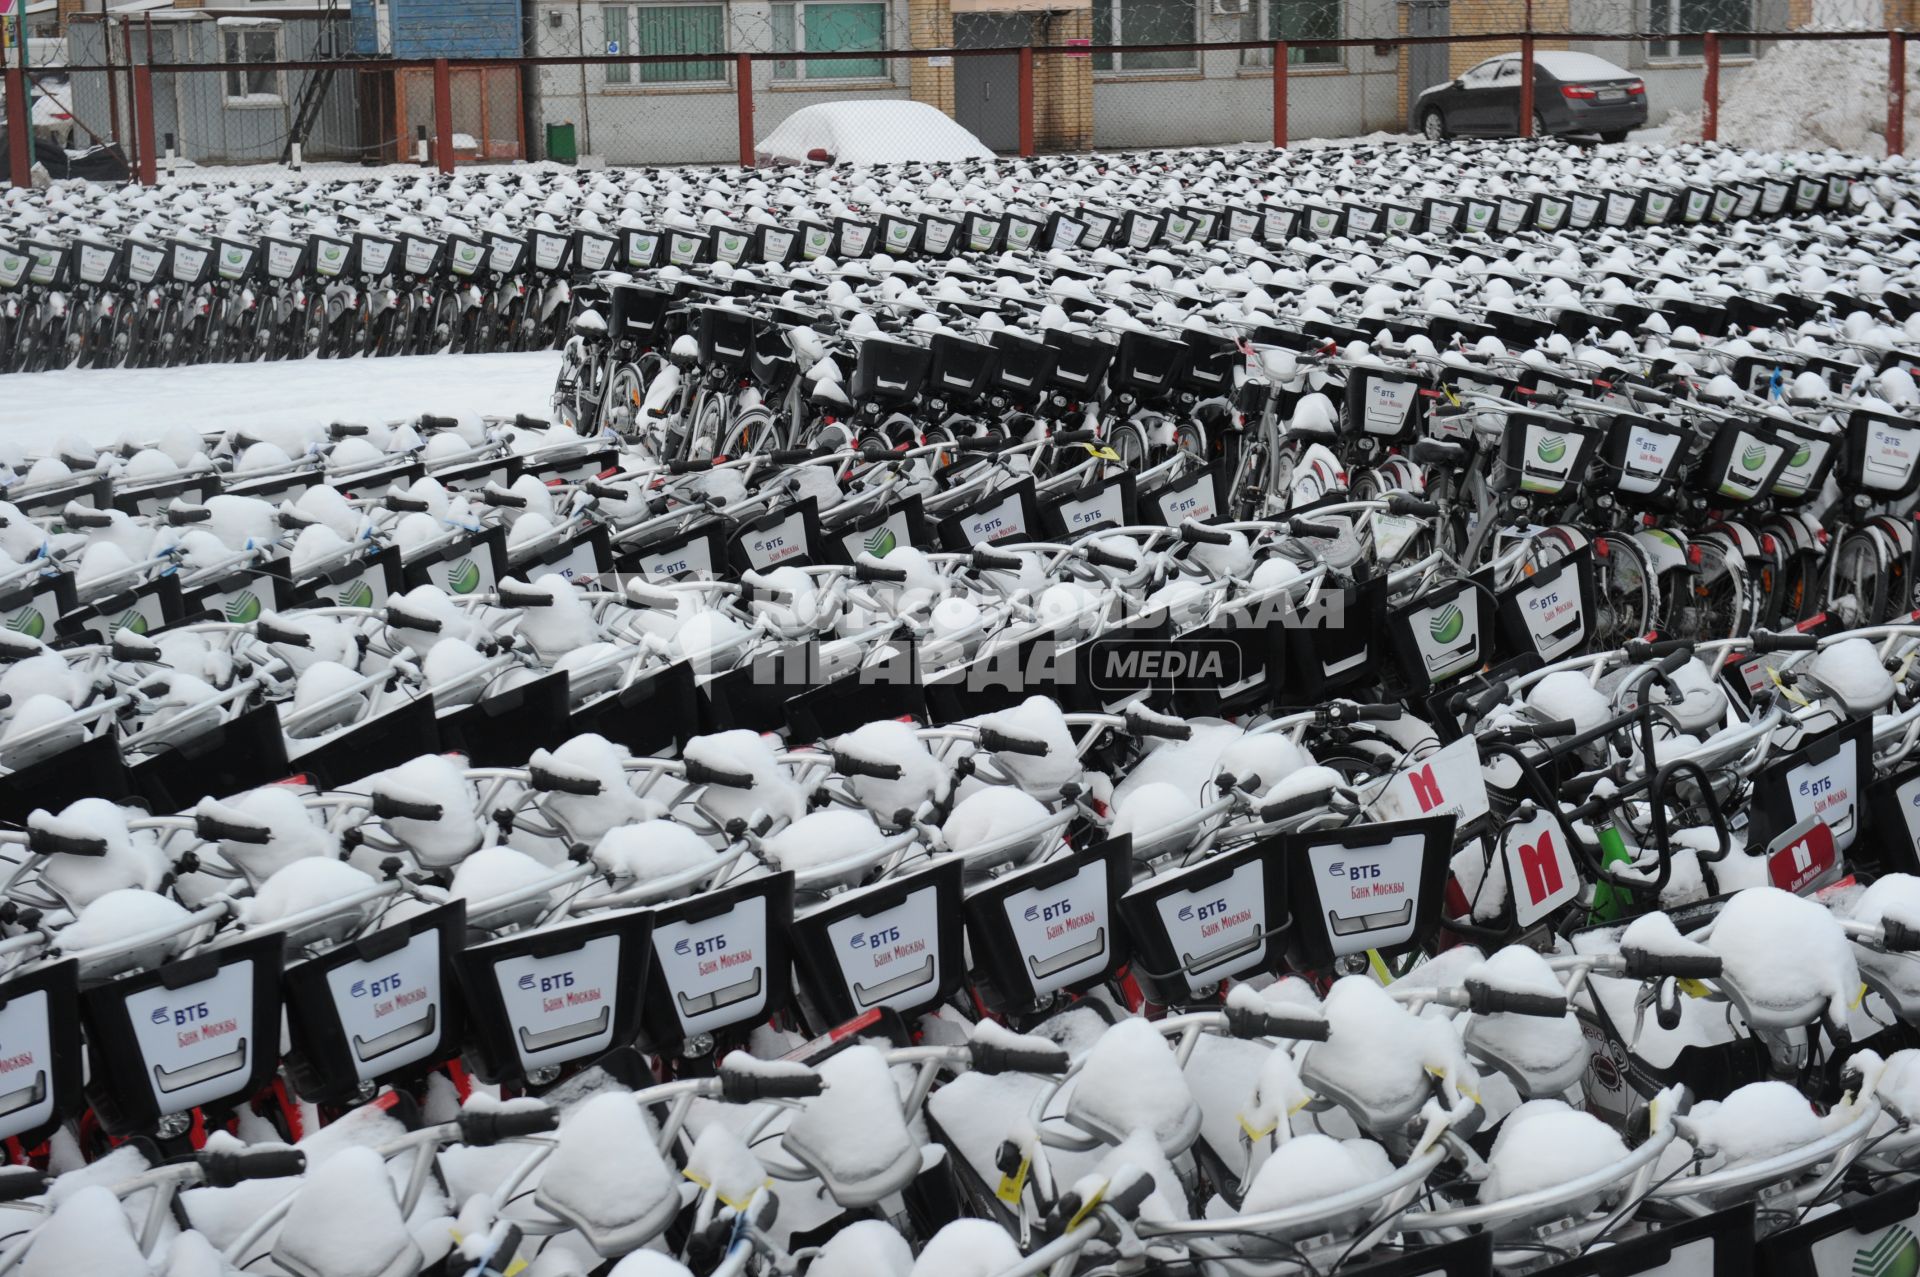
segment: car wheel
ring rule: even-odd
[[[1532,136],[1536,138],[1543,138],[1549,135],[1543,116],[1536,111],[1532,118]]]
[[[1604,143],[1615,144],[1626,142],[1629,135],[1630,130],[1617,130],[1599,133],[1600,140]]]
[[[1443,114],[1437,109],[1430,109],[1423,116],[1421,122],[1422,133],[1430,141],[1437,142],[1445,140],[1448,136]]]

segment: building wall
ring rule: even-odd
[[[277,103],[230,104],[223,72],[157,73],[153,78],[156,146],[164,147],[166,134],[174,134],[176,154],[192,161],[239,163],[278,161],[310,72],[285,71]],[[347,68],[332,74],[321,111],[302,148],[310,159],[358,159],[360,136],[355,73]],[[218,10],[154,21],[156,61],[216,66],[221,61]],[[279,20],[286,61],[316,60],[337,53],[344,33],[320,19],[290,16],[283,10],[271,15]],[[74,73],[70,78],[75,116],[100,130],[110,128],[110,97],[105,74]],[[100,20],[79,14],[68,22],[69,59],[72,67],[106,64],[106,33]],[[133,137],[130,97],[123,77],[119,90],[118,136],[129,143]],[[134,61],[147,61],[144,23],[136,21],[129,27]],[[117,24],[113,37],[116,64],[127,61]]]
[[[354,51],[369,55],[378,53],[402,59],[443,57],[465,59],[520,56],[524,48],[523,21],[519,0],[351,0]]]
[[[734,63],[728,59],[724,83],[682,86],[654,84],[607,84],[605,64],[533,68],[528,71],[535,158],[541,158],[546,124],[573,123],[580,153],[596,155],[609,164],[737,163],[739,151]],[[911,67],[919,61],[890,61],[884,80],[817,83],[776,81],[772,61],[753,62],[754,135],[759,139],[801,107],[831,101],[907,99],[914,96]],[[542,51],[599,54],[601,47],[596,4],[585,9],[589,29],[582,35],[573,5],[541,4],[534,10]],[[729,3],[730,50],[768,50],[772,19],[769,3]],[[894,0],[889,24],[895,40],[908,29],[907,0]]]

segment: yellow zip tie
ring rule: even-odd
[[[1868,991],[1868,986],[1863,982],[1860,987],[1858,992],[1849,1005],[1849,1010],[1856,1010],[1861,1006]]]
[[[694,1183],[703,1190],[715,1192],[717,1200],[737,1212],[744,1213],[752,1199],[751,1195],[743,1199],[735,1200],[717,1192],[708,1180],[688,1168],[681,1172],[685,1178]],[[771,1187],[773,1181],[769,1179],[763,1182],[763,1187]]]
[[[1393,983],[1393,976],[1376,949],[1367,949],[1366,954],[1370,970],[1382,987]]]
[[[1002,1175],[994,1195],[1001,1201],[1011,1206],[1017,1206],[1021,1198],[1031,1166],[1031,1154],[1023,1156],[1016,1172],[1012,1176]]]
[[[1086,1219],[1101,1203],[1104,1199],[1104,1193],[1106,1185],[1103,1184],[1081,1207],[1069,1221],[1066,1229],[1070,1231]]]
[[[1263,1129],[1257,1130],[1249,1124],[1244,1114],[1236,1114],[1237,1121],[1250,1142],[1256,1142],[1265,1139],[1277,1130],[1277,1123],[1268,1126]]]
[[[1711,995],[1711,989],[1699,980],[1690,978],[1678,978],[1675,982],[1675,987],[1688,998],[1703,998]]]
[[[1807,698],[1781,679],[1776,669],[1770,666],[1767,669],[1772,682],[1788,698],[1803,707],[1809,706],[1810,702]]]
[[[1121,459],[1118,453],[1110,447],[1086,443],[1079,445],[1084,448],[1089,455],[1102,460],[1118,463]]]

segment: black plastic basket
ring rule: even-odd
[[[1030,400],[1043,392],[1052,377],[1060,351],[1054,346],[1003,328],[994,331],[989,337],[997,356],[993,362],[991,374],[993,386],[1017,400]]]
[[[648,345],[655,343],[660,336],[667,310],[673,299],[669,293],[636,284],[620,284],[612,287],[610,301],[610,329],[615,339],[625,339]]]
[[[368,280],[377,280],[388,276],[396,259],[397,241],[391,238],[362,232],[356,235],[353,272]]]
[[[1189,329],[1184,335],[1187,351],[1187,358],[1181,371],[1180,386],[1204,399],[1228,395],[1233,389],[1235,371],[1244,365],[1245,360],[1236,341],[1216,334]]]
[[[560,232],[535,229],[530,233],[532,266],[537,273],[552,277],[563,277],[571,272],[573,265],[572,255],[576,244],[576,237]]]
[[[917,395],[925,381],[931,360],[931,352],[927,347],[879,338],[869,338],[861,343],[852,380],[852,398],[859,403],[904,403]]]
[[[353,257],[353,241],[321,234],[311,236],[309,247],[311,269],[320,278],[329,280],[339,278],[347,274],[351,268]]]
[[[1848,418],[1845,435],[1843,483],[1848,490],[1868,493],[1876,500],[1892,500],[1911,494],[1920,482],[1920,426],[1892,415],[1857,409]]]
[[[1188,348],[1183,342],[1140,331],[1122,332],[1109,375],[1110,387],[1116,392],[1128,391],[1144,397],[1157,397],[1173,391],[1184,371],[1188,357]]]
[[[930,360],[927,382],[930,392],[952,399],[970,400],[985,392],[992,381],[998,360],[996,348],[992,345],[943,332],[934,334],[929,344]]]
[[[753,340],[753,318],[748,312],[724,306],[702,306],[696,308],[696,333],[704,366],[725,368],[737,372],[745,372],[749,366]]]
[[[113,246],[81,240],[74,243],[74,268],[77,279],[82,283],[94,285],[109,285],[119,282],[118,269],[121,262],[121,253]]]

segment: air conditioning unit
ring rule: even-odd
[[[1248,13],[1251,0],[1211,0],[1211,11],[1214,16],[1243,16]]]

